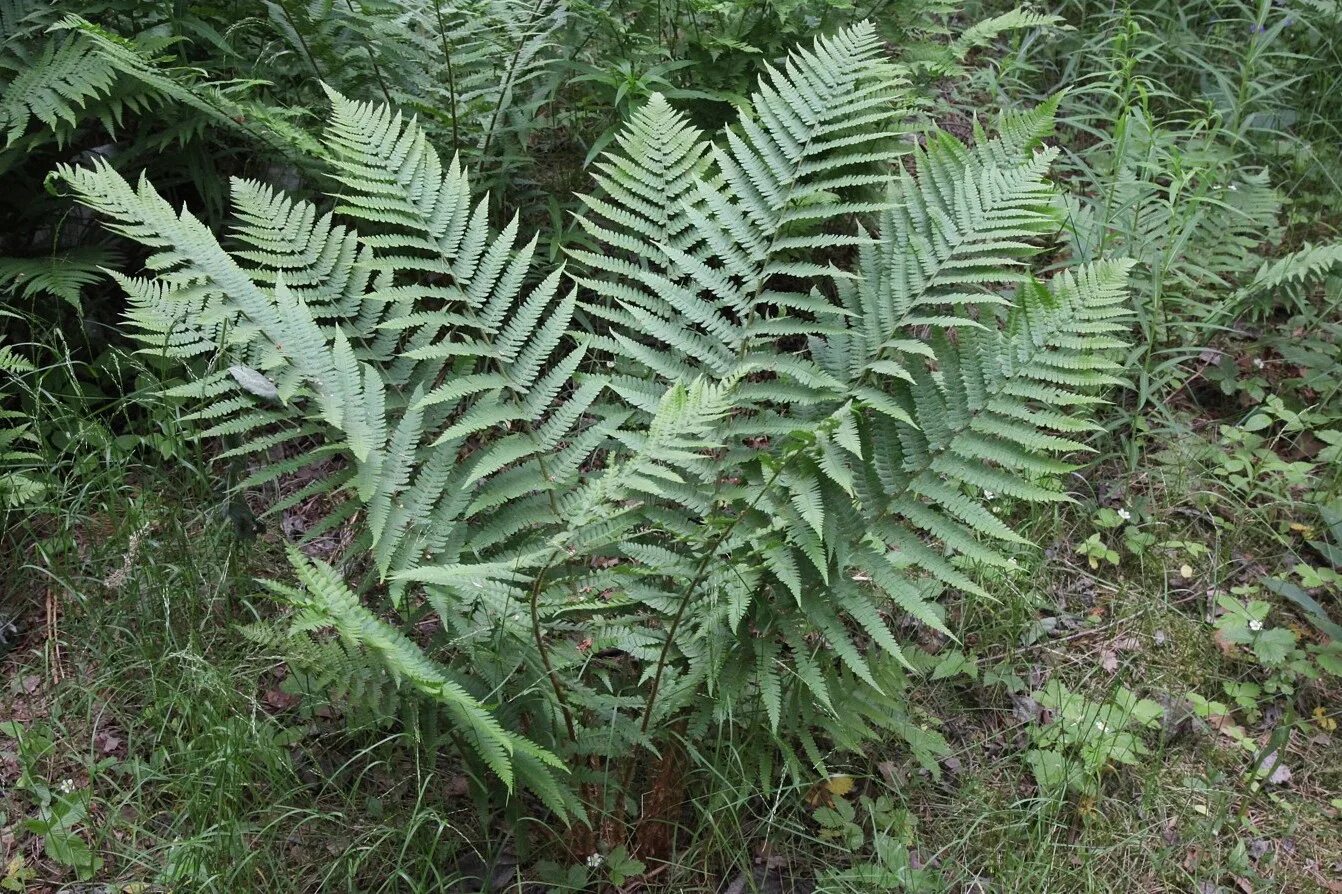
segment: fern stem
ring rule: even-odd
[[[325,79],[297,22],[288,8],[287,0],[280,0],[279,7],[285,18],[293,30],[305,58],[319,81],[324,81]]]
[[[539,617],[539,597],[547,574],[559,550],[555,549],[535,578],[532,587],[529,600],[529,608],[533,638],[544,669],[550,681],[563,716],[570,744],[576,743],[577,738],[576,727],[572,711],[557,673],[554,668],[545,645]]]
[[[562,685],[550,659],[541,628],[539,616],[539,596],[546,576],[560,550],[557,548],[553,550],[535,579],[530,595],[529,604],[533,638],[543,666],[548,676],[563,714],[570,744],[576,744],[576,725]],[[552,510],[558,518],[561,514],[552,489],[547,494]],[[543,458],[538,457],[538,466],[543,477],[548,478]],[[570,582],[576,597],[576,586]],[[530,423],[526,429],[531,430]]]
[[[395,107],[375,55],[369,42],[365,38],[362,43],[370,61],[375,78],[378,83],[384,98],[389,107]],[[345,0],[347,6],[352,14],[358,16],[351,0]]]
[[[453,152],[454,156],[459,155],[459,137],[457,107],[458,99],[455,82],[455,72],[451,54],[448,47],[446,26],[443,19],[441,7],[441,0],[433,0],[439,31],[439,35],[445,62],[449,89]]]
[[[522,33],[501,84],[500,92],[495,104],[480,152],[480,165],[482,170],[487,162],[488,154],[498,120],[505,102],[505,97],[511,94],[513,82],[522,52],[526,44],[526,39],[535,23],[539,19],[546,0],[537,0],[530,20]]]
[[[687,610],[692,595],[707,573],[708,564],[716,555],[718,550],[743,517],[756,508],[759,502],[776,482],[791,461],[803,451],[798,447],[783,457],[776,468],[744,510],[737,513],[706,550],[690,580],[681,594],[676,612],[673,617],[661,650],[645,703],[640,728],[641,734],[646,734],[650,726],[653,711],[675,636]]]
[[[745,511],[738,513],[704,553],[693,576],[682,593],[662,647],[644,706],[639,735],[645,736],[649,730],[653,711],[675,636],[687,610],[691,596],[706,574],[709,561],[716,555],[718,549],[730,534],[742,517],[757,506],[759,502],[781,475],[790,461],[802,451],[798,448],[785,456],[771,476],[762,486]],[[628,760],[621,783],[621,791],[628,791],[632,782],[635,766],[634,761]]]

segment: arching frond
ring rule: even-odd
[[[173,392],[199,403],[187,418],[204,437],[229,437],[227,458],[254,463],[243,486],[272,483],[320,461],[329,465],[279,506],[322,494],[336,506],[317,529],[346,528],[369,586],[359,595],[328,566],[294,558],[301,587],[272,586],[299,610],[298,633],[324,625],[451,714],[468,756],[565,811],[632,749],[656,746],[663,723],[684,722],[687,737],[758,716],[814,765],[824,763],[813,728],[828,718],[832,743],[851,748],[881,730],[900,736],[925,760],[942,742],[896,712],[879,717],[880,694],[901,689],[918,653],[896,635],[902,621],[944,630],[943,591],[983,598],[974,565],[1007,565],[1026,539],[992,508],[990,493],[1030,502],[1066,500],[1057,483],[1092,428],[1086,412],[1122,379],[1110,353],[1123,344],[1127,263],[1099,260],[1038,280],[1033,262],[1061,227],[1044,147],[1053,108],[1013,115],[971,147],[934,133],[905,169],[900,80],[869,24],[822,38],[769,71],[736,123],[712,142],[657,96],[638,111],[601,163],[582,225],[599,250],[573,252],[569,268],[538,263],[536,242],[515,218],[495,228],[458,159],[442,160],[420,120],[335,93],[321,153],[332,181],[330,213],[251,181],[236,180],[225,245],[189,211],[176,212],[147,182],[133,187],[105,163],[59,172],[83,202],[150,251],[146,277],[119,277],[130,298],[129,323],[149,350],[185,359],[209,356],[218,370]],[[435,618],[434,635],[413,642],[387,620],[398,615]],[[554,774],[555,753],[570,761],[571,776]]]

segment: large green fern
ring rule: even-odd
[[[150,248],[146,276],[124,277],[132,326],[149,350],[202,364],[200,378],[173,393],[197,400],[201,437],[229,437],[227,457],[252,464],[245,488],[321,464],[311,483],[274,508],[325,492],[336,507],[316,531],[343,524],[358,533],[349,569],[369,568],[355,591],[329,566],[295,556],[298,585],[271,588],[298,608],[297,633],[333,626],[356,652],[378,657],[395,677],[443,706],[468,749],[507,782],[517,778],[563,812],[592,794],[630,748],[661,748],[668,724],[695,735],[713,724],[763,723],[785,741],[803,743],[790,769],[824,761],[816,726],[847,748],[887,729],[929,761],[939,742],[899,710],[873,711],[877,695],[902,689],[913,649],[895,635],[903,619],[943,630],[941,592],[984,596],[974,566],[1005,565],[1026,540],[988,506],[988,491],[1031,501],[1067,500],[1056,481],[1092,426],[1085,413],[1119,377],[1109,353],[1123,344],[1125,262],[1095,261],[1038,281],[1030,264],[1061,226],[1047,172],[1054,151],[1038,147],[1053,109],[1005,117],[996,138],[979,132],[972,147],[935,133],[915,152],[903,132],[902,80],[867,24],[818,41],[769,72],[735,124],[712,143],[659,97],[641,109],[604,160],[582,224],[599,250],[574,252],[570,268],[540,269],[515,220],[494,231],[458,162],[443,163],[418,122],[335,93],[323,151],[336,186],[330,211],[243,179],[233,182],[234,225],[223,242],[187,211],[177,212],[145,182],[133,187],[104,162],[60,174],[114,229]],[[397,627],[432,613],[439,635],[418,643]],[[573,784],[562,783],[550,754],[564,758]]]

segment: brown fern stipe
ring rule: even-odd
[[[682,740],[686,724],[682,719],[676,723],[656,765],[651,786],[643,798],[643,807],[635,833],[635,854],[644,861],[664,861],[670,856],[680,807],[684,804],[686,755]]]

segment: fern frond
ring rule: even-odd
[[[989,489],[1030,500],[1054,499],[1031,481],[1035,476],[1066,470],[1051,455],[1077,452],[1084,445],[1061,434],[1084,428],[1084,422],[1059,409],[1092,403],[1094,391],[1120,382],[1117,364],[1103,356],[1120,342],[1129,315],[1123,291],[1130,262],[1099,262],[1059,274],[1047,287],[1032,282],[1024,285],[1002,329],[960,331],[957,345],[942,340],[936,347],[938,372],[916,369],[913,384],[904,388],[918,427],[892,420],[870,426],[868,451],[904,459],[880,468],[882,489],[893,498],[884,511],[912,526],[906,534],[883,526],[879,534],[889,546],[949,585],[965,589],[964,576],[930,555],[916,541],[926,535],[975,561],[1006,565],[1007,558],[979,538],[1019,543],[1022,539],[987,508],[980,494]]]
[[[654,94],[615,138],[622,154],[608,153],[595,166],[598,172],[593,176],[604,197],[579,196],[590,212],[578,220],[592,238],[621,252],[617,256],[573,249],[572,256],[585,266],[619,277],[636,276],[636,271],[653,264],[653,269],[665,270],[672,264],[661,249],[662,244],[683,251],[694,238],[686,206],[696,204],[696,183],[706,174],[708,145],[699,130],[691,125],[685,116],[675,111],[661,94]],[[618,281],[592,278],[579,281],[600,293],[617,287]],[[617,299],[624,293],[617,292],[608,296]]]
[[[7,131],[7,145],[11,145],[24,134],[34,117],[55,132],[74,127],[92,101],[109,97],[117,78],[116,67],[100,54],[92,42],[70,35],[59,39],[47,41],[37,56],[27,61],[20,72],[5,88],[0,98],[0,129]]]
[[[1324,245],[1308,245],[1290,254],[1272,261],[1265,261],[1249,283],[1242,288],[1237,298],[1241,301],[1271,292],[1283,292],[1287,298],[1296,299],[1304,288],[1337,271],[1342,269],[1342,243]]]
[[[489,711],[403,634],[370,612],[346,586],[334,569],[318,560],[311,560],[291,548],[289,558],[304,589],[299,590],[272,583],[270,589],[302,611],[303,623],[308,626],[332,626],[345,641],[375,653],[394,676],[420,692],[447,706],[471,737],[481,759],[511,788],[513,781],[512,759],[518,738],[505,731]],[[534,746],[528,753],[553,766],[561,766],[559,760]]]
[[[64,300],[77,311],[82,310],[81,293],[85,287],[101,280],[104,275],[101,269],[115,266],[121,259],[115,251],[93,247],[82,247],[59,256],[48,258],[0,258],[0,289],[12,289],[25,299],[45,294]]]
[[[761,330],[747,328],[773,310],[806,303],[806,295],[770,290],[771,280],[788,275],[807,282],[826,281],[835,273],[829,266],[800,263],[796,254],[817,243],[808,234],[853,212],[881,206],[851,200],[888,177],[882,167],[899,154],[896,104],[903,84],[896,70],[881,58],[880,41],[871,25],[862,24],[816,42],[812,49],[794,52],[779,71],[771,68],[723,145],[710,147],[711,167],[704,165],[697,135],[655,98],[625,133],[626,147],[642,154],[608,155],[604,168],[607,197],[587,201],[602,220],[586,224],[590,233],[611,248],[612,261],[576,256],[603,274],[580,280],[605,300],[588,308],[623,331],[612,347],[641,364],[650,361],[643,344],[668,355],[657,367],[668,381],[701,369],[720,379],[732,374],[734,357],[749,352]],[[672,171],[683,172],[690,185],[673,187],[674,206],[651,196]],[[814,330],[816,320],[804,320],[798,331]],[[836,245],[849,241],[843,236],[827,239]]]
[[[82,70],[90,72],[104,70],[137,83],[154,97],[167,99],[199,112],[213,123],[255,139],[293,158],[302,158],[320,155],[321,148],[304,130],[261,106],[237,101],[212,85],[197,83],[194,76],[168,68],[138,45],[77,15],[68,15],[51,26],[51,31],[71,33],[76,44],[87,48],[86,61],[81,61]]]
[[[949,49],[955,59],[961,60],[973,49],[986,45],[1003,34],[1013,31],[1040,28],[1050,28],[1065,21],[1061,16],[1036,12],[1026,9],[1017,8],[977,22],[967,28],[952,43]]]

